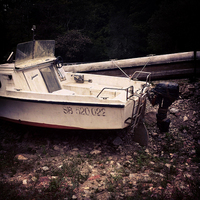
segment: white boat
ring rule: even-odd
[[[139,81],[132,79],[135,74],[131,77],[118,77],[78,73],[66,72],[63,70],[60,56],[57,59],[54,55],[55,47],[55,41],[50,40],[44,41],[34,41],[18,44],[15,59],[15,63],[8,63],[0,65],[0,118],[14,122],[29,125],[44,127],[67,129],[123,129],[130,126],[134,129],[140,121],[144,111],[147,91],[149,87],[149,73],[146,73],[146,81]]]

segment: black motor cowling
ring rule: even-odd
[[[176,83],[168,82],[164,82],[162,83],[158,83],[149,93],[148,97],[153,106],[159,104],[159,107],[157,115],[157,124],[161,132],[167,132],[169,129],[170,122],[171,122],[169,118],[167,118],[167,112],[169,107],[174,101],[178,99],[179,95],[179,85]]]

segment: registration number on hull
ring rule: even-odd
[[[93,116],[98,116],[96,117],[104,116],[102,117],[106,116],[106,109],[104,108],[92,107],[94,108],[86,107],[74,107],[67,106],[63,107],[63,109],[64,114],[68,115],[66,114],[74,115],[74,114],[78,115]]]

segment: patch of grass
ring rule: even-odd
[[[74,193],[74,189],[79,187],[79,183],[80,184],[86,181],[88,177],[88,174],[84,175],[81,174],[80,169],[80,165],[82,164],[82,160],[78,158],[74,158],[68,163],[63,163],[62,167],[58,169],[58,168],[55,169],[51,171],[51,176],[57,176],[51,180],[48,187],[49,188],[43,188],[42,192],[40,193],[39,193],[35,190],[34,192],[38,200],[39,199],[62,199],[66,198],[71,199],[71,198]],[[38,173],[38,176],[35,175],[38,181],[40,176]],[[72,182],[71,183],[71,184],[68,183]]]
[[[150,161],[152,161],[154,159],[152,155],[144,151],[146,150],[142,149],[137,151],[137,154],[134,155],[133,153],[132,158],[134,158],[127,161],[123,164],[123,169],[121,169],[123,174],[125,175],[131,171],[131,172],[136,173],[141,170],[143,170],[147,167],[150,167]]]
[[[111,196],[115,196],[116,198],[116,194],[119,192],[123,192],[123,186],[122,179],[123,179],[121,175],[113,175],[115,176],[110,176],[109,179],[106,180],[106,188],[108,192],[111,192]]]
[[[149,161],[151,160],[151,156],[148,154],[143,150],[139,150],[138,153],[138,155],[136,157],[136,164],[140,166],[140,167],[148,165]]]
[[[42,145],[41,149],[42,147],[42,154],[45,155],[47,154],[46,147],[45,145]]]
[[[183,146],[183,141],[181,137],[180,138],[179,133],[176,133],[166,132],[164,136],[163,140],[161,144],[161,147],[165,154],[173,153],[177,152],[181,151],[180,150]]]
[[[82,175],[80,171],[80,165],[81,165],[83,161],[80,159],[74,159],[69,163],[63,163],[63,166],[59,169],[53,171],[52,174],[54,176],[58,176],[59,178],[60,179],[64,177],[70,177],[72,181],[74,188],[78,187],[81,182],[81,184],[88,179],[89,175],[89,174],[85,173],[87,174]]]
[[[115,187],[113,183],[111,182],[113,181],[107,181],[106,183],[106,187],[108,192],[114,192],[115,191]]]
[[[186,126],[181,125],[179,129],[182,133],[184,129],[185,130],[188,131],[190,129],[188,128],[190,127]]]
[[[123,167],[121,167],[118,169],[116,169],[116,172],[124,176],[128,176],[130,172],[131,171],[126,169],[128,168],[121,166]]]
[[[61,182],[59,179],[55,178],[53,178],[50,183],[48,189],[50,192],[55,192],[60,188]]]
[[[115,183],[116,182],[121,181],[122,180],[122,176],[121,175],[117,175],[112,177]]]

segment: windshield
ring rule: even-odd
[[[18,44],[17,47],[16,55],[15,60],[15,67],[23,68],[24,67],[30,66],[39,62],[44,62],[48,60],[49,59],[56,58],[54,57],[55,45],[55,41],[53,40],[40,40],[36,41],[32,41],[24,43]]]

